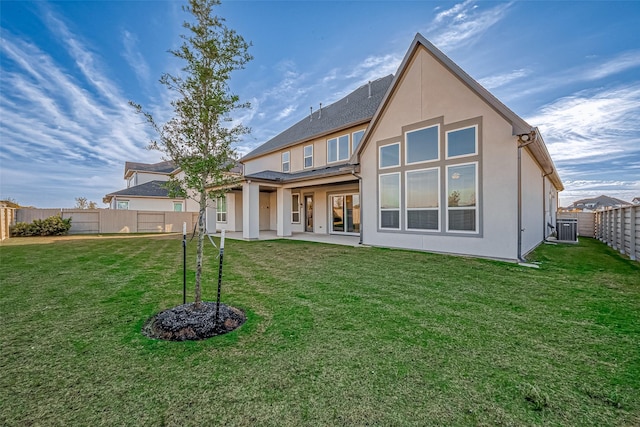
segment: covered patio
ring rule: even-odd
[[[359,236],[311,233],[307,232],[293,232],[290,236],[282,237],[277,235],[277,231],[273,230],[264,230],[259,233],[258,240],[275,240],[279,239],[296,240],[323,243],[340,245],[357,247],[361,246],[359,243]],[[243,232],[225,231],[225,239],[242,240],[246,240],[243,236]],[[218,232],[210,235],[220,237],[222,233]]]

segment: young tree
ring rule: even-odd
[[[248,104],[240,103],[238,96],[231,93],[228,83],[232,72],[242,68],[253,57],[247,52],[250,45],[239,35],[224,24],[225,20],[215,15],[213,9],[220,4],[220,0],[190,0],[183,10],[193,15],[194,22],[184,22],[183,27],[189,32],[181,37],[184,43],[177,49],[169,52],[185,62],[181,75],[163,74],[159,81],[177,96],[172,102],[173,117],[161,126],[138,104],[130,102],[138,113],[142,113],[158,134],[158,139],[151,142],[149,148],[163,152],[166,160],[172,160],[182,172],[167,183],[172,195],[192,198],[199,203],[199,210],[195,294],[195,305],[198,309],[201,304],[201,285],[203,252],[205,229],[205,212],[208,201],[223,196],[235,179],[229,172],[234,165],[236,156],[232,144],[249,131],[244,125],[232,123],[230,113],[239,108],[249,108]]]
[[[96,202],[92,201],[88,201],[88,199],[84,197],[79,197],[75,198],[76,203],[75,208],[78,209],[97,209],[97,205]]]

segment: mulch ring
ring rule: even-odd
[[[175,341],[196,340],[204,339],[230,332],[241,326],[246,320],[245,314],[239,309],[221,303],[218,315],[218,319],[216,323],[216,302],[201,302],[198,308],[194,303],[183,304],[163,311],[153,316],[146,321],[142,329],[142,333],[150,338]]]

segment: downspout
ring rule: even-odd
[[[547,202],[546,191],[545,187],[546,177],[547,177],[552,174],[554,170],[552,168],[551,172],[543,174],[542,177],[542,187],[543,209],[543,241],[547,240],[546,230],[548,226],[546,215],[546,200]],[[551,206],[548,207],[551,209]]]
[[[522,226],[522,149],[527,146],[535,142],[537,135],[534,129],[530,133],[517,135],[518,136],[517,169],[517,220],[518,237],[517,242],[517,258],[519,262],[526,262],[523,257],[522,252],[522,235],[523,231]]]
[[[363,217],[364,213],[363,204],[362,179],[363,178],[354,171],[351,171],[352,175],[358,179],[359,188],[360,206],[360,223],[359,240],[359,244],[362,245],[363,243]]]

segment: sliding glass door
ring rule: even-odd
[[[360,200],[359,194],[345,194],[341,195],[334,195],[330,196],[331,215],[331,232],[334,233],[357,234],[360,232]]]

